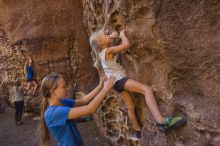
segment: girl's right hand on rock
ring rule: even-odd
[[[111,78],[108,78],[107,82],[106,80],[104,84],[104,89],[110,90],[113,86],[115,82],[116,78],[113,76],[109,77]]]
[[[117,33],[119,32],[115,31],[110,34],[110,38],[113,38],[111,39],[116,38],[117,38],[119,34]]]
[[[120,31],[120,35],[123,34],[125,34],[125,30],[121,30],[123,31]]]
[[[125,34],[125,30],[122,30],[119,35],[121,38],[126,37]]]

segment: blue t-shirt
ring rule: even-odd
[[[46,124],[49,130],[52,134],[58,143],[58,146],[83,146],[83,143],[82,138],[75,124],[74,120],[68,120],[68,114],[72,106],[73,107],[75,103],[75,101],[71,99],[62,99],[61,101],[64,106],[50,106],[46,109],[45,114],[45,118]]]
[[[26,73],[27,79],[33,79],[34,78],[34,74],[33,70],[31,66],[27,66],[26,68],[27,74]]]

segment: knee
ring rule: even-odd
[[[152,93],[153,92],[153,88],[151,86],[145,85],[143,91],[144,89],[144,93],[147,94]]]
[[[38,86],[37,82],[34,82],[34,86],[37,87]]]

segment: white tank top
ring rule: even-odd
[[[115,54],[112,60],[106,60],[105,57],[106,52],[107,48],[105,48],[105,49],[100,52],[102,53],[99,53],[100,61],[101,59],[102,66],[106,75],[108,78],[113,75],[114,76],[116,77],[116,81],[117,81],[123,78],[127,77],[125,69],[122,69],[124,68],[120,65],[122,64],[117,63],[118,54]]]

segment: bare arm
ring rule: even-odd
[[[111,47],[107,49],[106,53],[107,55],[110,54],[114,54],[125,50],[129,48],[130,46],[130,44],[127,37],[126,36],[124,31],[121,31],[120,33],[120,37],[122,40],[122,41],[120,45]]]
[[[104,81],[107,79],[102,77],[100,80],[100,82],[98,86],[92,91],[84,97],[80,99],[76,100],[75,101],[75,106],[82,106],[88,104],[99,92],[103,87],[104,83]]]
[[[101,89],[101,86],[100,85],[98,86],[92,91],[84,97],[80,99],[76,100],[75,101],[75,106],[77,107],[78,106],[82,106],[87,104],[98,94]]]
[[[79,107],[72,108],[69,113],[68,115],[68,119],[77,119],[83,116],[94,113],[100,105],[104,99],[109,90],[111,89],[115,80],[115,79],[116,78],[112,77],[108,79],[105,83],[104,87],[92,101],[87,105]]]
[[[24,74],[28,73],[27,72],[26,69],[27,65],[25,62],[24,69]]]

